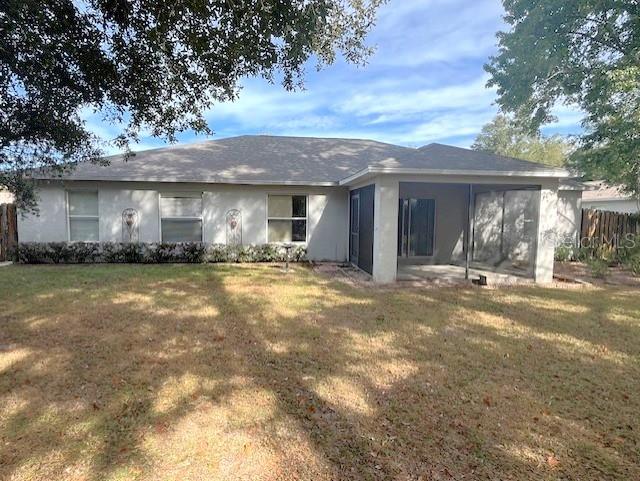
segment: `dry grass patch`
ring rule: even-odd
[[[0,286],[0,479],[157,480],[414,479],[640,479],[640,427],[637,422],[640,409],[640,295],[632,289],[547,289],[532,287],[497,290],[459,289],[363,289],[327,280],[298,265],[287,277],[272,266],[12,266],[1,270]]]

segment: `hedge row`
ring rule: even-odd
[[[287,255],[283,246],[270,244],[241,246],[230,246],[219,244],[208,244],[196,242],[178,243],[130,243],[108,242],[95,243],[75,242],[59,242],[39,243],[32,242],[18,244],[15,255],[18,262],[27,264],[66,263],[194,263],[217,262],[285,262]],[[291,251],[289,261],[298,262],[306,260],[306,246],[295,246]]]

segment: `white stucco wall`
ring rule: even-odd
[[[539,193],[538,230],[537,247],[537,252],[535,260],[534,276],[536,283],[550,283],[553,279],[554,260],[556,236],[558,205],[558,181],[549,180],[542,183]]]
[[[379,283],[395,282],[397,273],[397,249],[399,182],[391,176],[380,176],[375,179],[374,208],[373,264],[373,280]]]
[[[159,217],[159,197],[157,191],[139,189],[135,190],[123,189],[119,186],[106,184],[98,187],[99,211],[99,237],[101,241],[111,241],[118,242],[122,241],[122,212],[129,207],[138,211],[139,221],[139,239],[143,242],[158,242],[160,238]]]
[[[567,243],[572,242],[577,245],[580,233],[582,214],[582,191],[568,190],[560,190],[558,193],[558,199],[557,218],[556,231],[558,243]]]
[[[44,183],[39,186],[37,193],[39,211],[37,215],[31,214],[24,216],[19,212],[17,217],[18,223],[18,236],[19,242],[56,242],[68,240],[68,235],[66,213],[66,198],[65,191],[59,184],[51,183]]]
[[[212,184],[182,184],[115,182],[52,182],[38,186],[40,215],[19,216],[19,234],[21,242],[38,241],[68,241],[66,190],[79,189],[97,189],[99,201],[99,233],[101,241],[122,241],[122,210],[131,207],[139,212],[139,241],[144,242],[156,242],[160,240],[159,197],[161,192],[183,192],[188,191],[203,192],[203,241],[211,243],[226,243],[225,216],[230,209],[240,209],[242,213],[243,244],[261,244],[267,242],[267,195],[272,194],[303,194],[308,196],[307,244],[309,259],[346,261],[348,245],[348,192],[347,188],[329,187],[247,186]]]

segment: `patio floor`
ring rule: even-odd
[[[430,265],[415,264],[411,265],[398,265],[397,281],[427,281],[440,284],[463,284],[468,282],[465,278],[465,271],[464,267],[453,265]],[[502,273],[472,268],[470,271],[470,279],[478,279],[480,275],[486,276],[488,285],[506,285],[525,284],[532,283],[532,279],[518,275]]]

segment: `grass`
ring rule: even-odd
[[[640,479],[640,438],[640,296],[636,289],[596,289],[508,288],[503,290],[360,288],[329,281],[298,265],[287,277],[273,266],[11,266],[0,270],[0,480],[109,480],[126,479],[159,480],[515,479]]]

